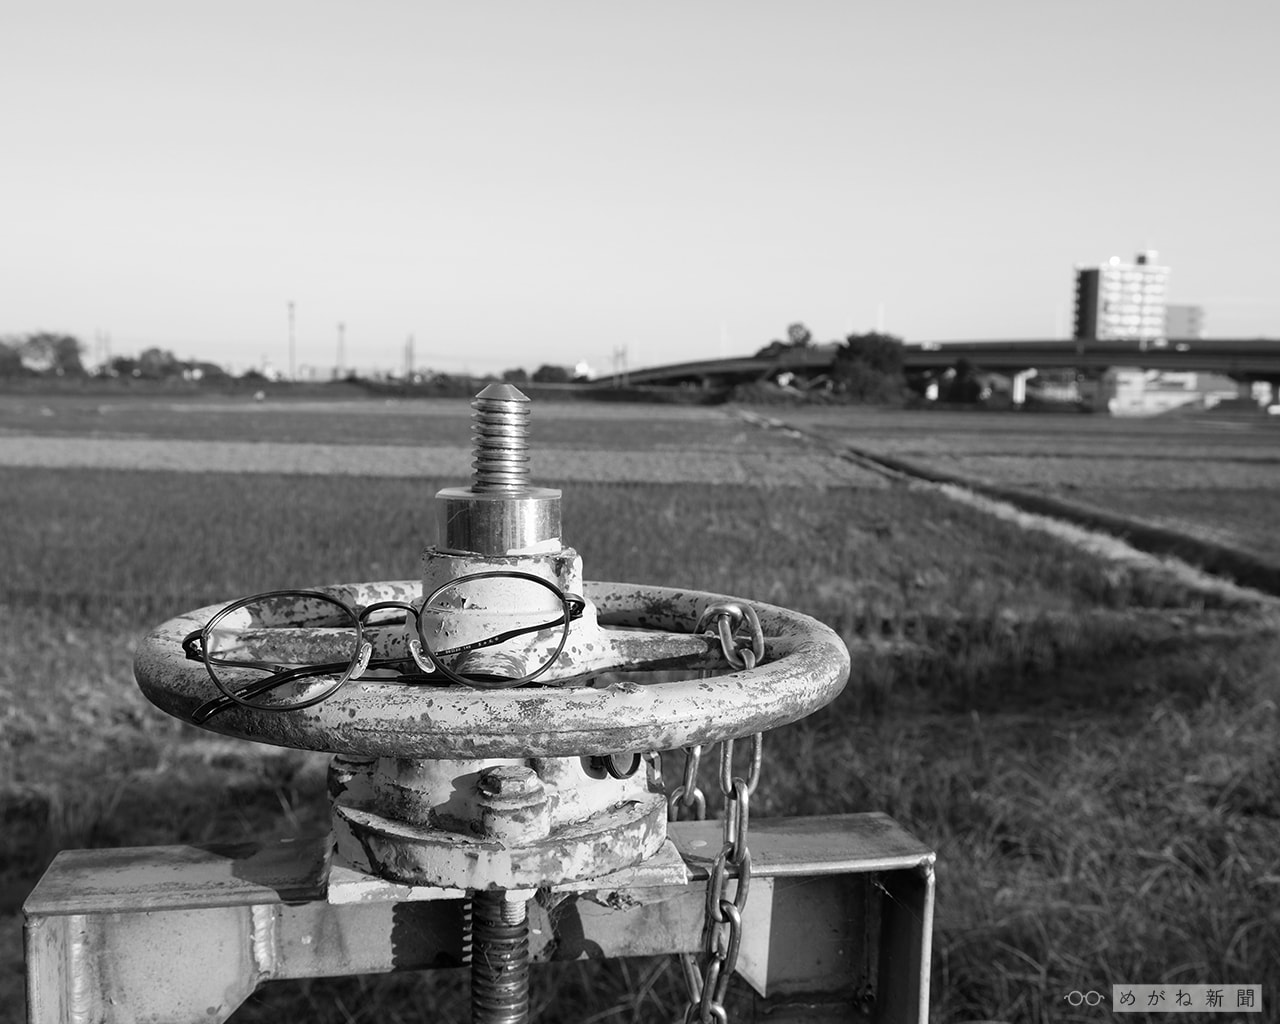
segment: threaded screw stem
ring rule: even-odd
[[[471,901],[471,1007],[473,1024],[527,1024],[529,1017],[529,957],[527,907],[524,902],[509,900],[502,891],[475,892]]]
[[[473,400],[473,463],[472,491],[505,492],[527,489],[530,484],[528,445],[529,398],[513,385],[493,383],[485,387]]]

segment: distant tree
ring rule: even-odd
[[[788,340],[791,347],[796,348],[804,348],[812,345],[812,335],[808,328],[801,322],[797,322],[788,326],[787,330]]]
[[[901,399],[906,385],[903,369],[903,341],[894,335],[870,332],[865,334],[850,334],[837,351],[831,375],[836,390],[860,401],[873,402],[892,402]]]
[[[972,404],[981,400],[983,388],[976,369],[970,361],[964,358],[959,358],[947,380],[944,384],[939,397],[948,402]]]
[[[791,350],[807,348],[813,344],[812,334],[802,322],[794,322],[787,327],[787,340],[773,340],[767,345],[755,353],[755,358],[776,358]]]
[[[837,353],[837,362],[860,362],[870,369],[887,375],[902,375],[904,366],[903,351],[903,340],[895,335],[874,332],[848,335]]]
[[[525,369],[517,367],[505,370],[502,375],[503,382],[515,384],[526,383],[529,381],[529,374]]]
[[[536,383],[569,383],[572,378],[572,372],[568,367],[544,364],[535,371],[532,376],[532,381]]]
[[[108,363],[108,368],[111,374],[115,376],[133,376],[137,370],[140,376],[137,358],[126,356],[114,356]]]
[[[184,367],[171,351],[153,347],[145,350],[138,356],[137,367],[141,376],[148,379],[160,379],[178,375],[182,372]]]
[[[224,379],[228,377],[226,370],[220,364],[204,361],[194,361],[188,365],[193,374],[198,374],[197,379],[205,380]]]
[[[80,357],[81,345],[78,339],[70,335],[47,332],[37,332],[26,337],[22,344],[20,354],[23,364],[36,373],[59,376],[70,375],[81,375],[85,373]]]
[[[12,377],[24,375],[27,371],[23,364],[21,352],[22,340],[12,339],[0,340],[0,377]]]

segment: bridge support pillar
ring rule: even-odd
[[[1028,380],[1037,375],[1037,369],[1027,369],[1015,373],[1012,378],[1011,395],[1012,404],[1016,407],[1024,406],[1026,399],[1026,385]]]

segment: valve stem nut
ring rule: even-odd
[[[474,399],[472,480],[470,486],[446,488],[437,493],[439,533],[443,549],[450,552],[469,552],[493,557],[554,551],[560,549],[561,492],[557,489],[530,486],[528,427],[530,399],[510,384],[489,384]]]
[[[520,765],[502,765],[485,769],[480,773],[476,787],[480,812],[479,821],[480,831],[485,838],[499,841],[507,846],[522,846],[547,838],[551,832],[550,805],[542,780],[531,767]]]

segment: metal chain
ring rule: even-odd
[[[706,816],[706,795],[698,786],[697,780],[702,750],[701,744],[684,749],[686,757],[682,782],[668,795],[668,821],[680,821],[681,807],[692,813],[692,820],[703,820]]]
[[[764,641],[763,632],[757,614],[751,605],[739,602],[724,602],[710,605],[704,610],[695,627],[694,633],[698,634],[709,631],[707,627],[714,621],[716,634],[720,638],[723,655],[735,669],[750,669],[764,659]],[[738,632],[744,621],[748,627],[748,635],[742,636]]]
[[[759,732],[750,737],[750,760],[746,778],[733,774],[734,739],[725,739],[720,746],[718,782],[725,801],[721,849],[712,862],[707,888],[703,947],[704,963],[701,971],[693,954],[681,954],[680,961],[688,993],[683,1019],[684,1024],[729,1024],[724,1002],[744,936],[742,920],[750,889],[751,858],[748,846],[750,797],[758,788],[763,759],[763,736]],[[745,604],[728,603],[709,606],[700,617],[695,632],[703,632],[713,621],[726,659],[737,669],[753,669],[764,657],[763,633],[754,609]],[[691,809],[696,820],[705,819],[706,799],[696,782],[703,749],[699,746],[687,748],[683,779],[668,799],[669,820],[679,820],[680,807]],[[737,634],[744,622],[750,631],[746,637]],[[737,883],[730,898],[729,880]]]

